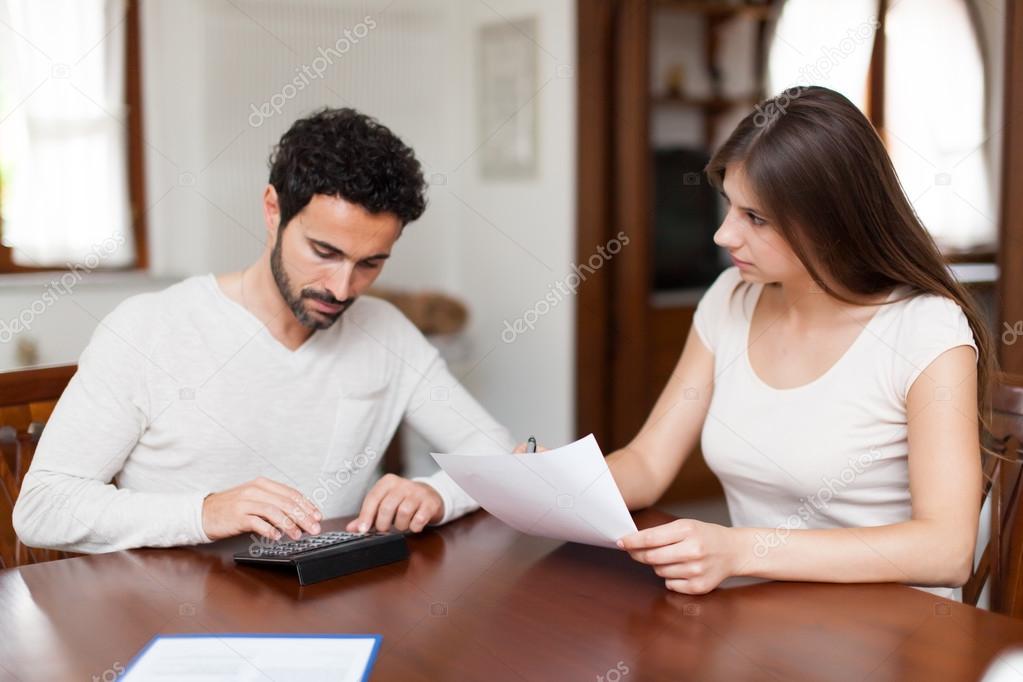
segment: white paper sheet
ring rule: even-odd
[[[313,682],[358,682],[369,679],[369,672],[379,646],[380,635],[269,635],[225,634],[221,635],[173,635],[155,637],[129,666],[122,679],[131,682],[169,681],[206,682],[236,681]]]
[[[618,539],[637,530],[592,433],[571,444],[542,453],[485,455],[432,453],[433,457],[458,485],[490,513],[521,532],[557,539],[614,548]]]

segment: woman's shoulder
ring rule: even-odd
[[[728,268],[721,272],[705,293],[701,299],[701,305],[705,302],[724,305],[734,298],[735,294],[747,286],[747,283],[742,279],[740,269],[734,266]]]
[[[694,325],[706,347],[713,352],[718,344],[727,334],[728,330],[738,320],[747,318],[749,311],[745,311],[745,303],[748,299],[747,292],[751,290],[751,285],[743,280],[738,267],[730,267],[722,272],[701,298],[694,316]]]
[[[946,351],[959,346],[969,346],[977,353],[977,344],[967,317],[961,306],[953,299],[940,295],[906,290],[900,292],[886,312],[889,320],[880,333],[887,337],[886,344],[893,351],[894,365],[899,379],[896,383],[904,397],[915,379],[939,356]]]
[[[961,306],[954,300],[946,296],[932,293],[913,291],[905,287],[895,292],[895,300],[890,305],[892,318],[898,328],[910,331],[918,331],[935,327],[968,325],[967,317]]]

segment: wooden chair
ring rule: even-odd
[[[12,516],[14,504],[17,499],[23,479],[30,466],[40,434],[56,403],[76,370],[75,364],[28,369],[0,374],[0,569],[68,557],[72,554],[51,550],[29,548],[19,541],[13,529]]]
[[[457,299],[438,292],[427,291],[419,292],[376,288],[372,288],[369,293],[390,303],[396,307],[426,336],[457,334],[463,330],[468,320],[468,310],[465,304]],[[403,475],[406,465],[402,441],[402,430],[400,425],[385,451],[383,458],[383,472]]]
[[[998,456],[985,455],[984,467],[985,483],[985,499],[990,498],[991,527],[989,540],[969,580],[963,588],[963,602],[976,605],[985,585],[989,585],[989,609],[1013,617],[1023,617],[1023,517],[1020,513],[1021,497],[1023,490],[1023,376],[1001,375],[992,389],[992,404],[993,408],[991,448]]]

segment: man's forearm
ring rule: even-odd
[[[174,493],[143,493],[118,488],[114,485],[44,470],[32,470],[25,478],[13,515],[14,527],[22,542],[30,546],[85,553],[107,552],[144,546],[170,546],[195,544],[209,541],[202,529],[202,502],[206,491]]]
[[[487,412],[449,372],[443,360],[437,358],[418,388],[418,396],[411,401],[417,408],[407,414],[409,425],[435,447],[437,451],[483,455],[512,452],[515,444],[508,431],[495,420]],[[413,479],[432,486],[444,500],[445,508],[441,523],[446,523],[479,508],[478,504],[442,470],[430,476]],[[434,387],[444,387],[448,400],[436,401],[429,399]]]

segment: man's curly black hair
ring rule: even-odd
[[[269,182],[277,191],[280,213],[280,230],[308,204],[315,193],[338,197],[362,207],[371,213],[390,213],[398,217],[403,226],[419,218],[426,208],[425,185],[420,165],[412,150],[387,128],[374,119],[351,108],[325,108],[295,122],[281,138],[271,154]]]

